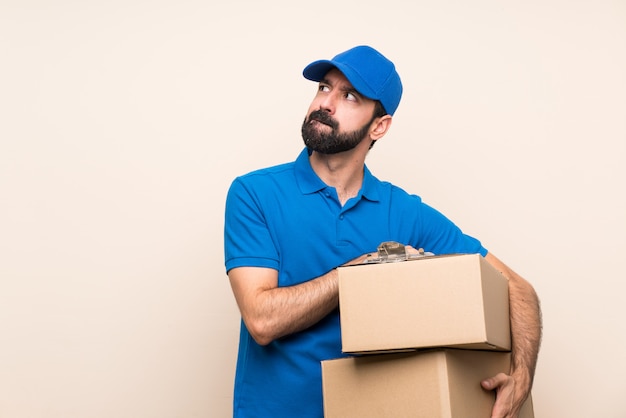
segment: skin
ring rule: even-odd
[[[278,272],[273,269],[253,267],[232,268],[228,273],[232,289],[244,322],[251,335],[258,344],[266,345],[279,338],[306,329],[323,318],[338,306],[338,275],[336,269],[316,278],[298,285],[287,287],[278,287]],[[485,258],[509,280],[512,344],[512,365],[508,375],[503,373],[480,382],[484,389],[496,391],[496,400],[492,412],[492,418],[516,418],[531,389],[541,337],[541,318],[538,298],[532,286],[490,252]],[[355,147],[348,151],[330,155],[313,152],[310,159],[313,170],[327,185],[335,187],[342,205],[357,194],[362,184],[365,159],[372,141],[380,140],[390,128],[392,119],[389,114],[372,120],[366,137]],[[323,109],[340,123],[340,133],[357,130],[370,121],[374,110],[374,102],[358,94],[339,70],[331,70],[320,84],[318,91],[307,112],[307,116],[314,110]],[[320,130],[331,128],[317,121],[310,121]],[[359,264],[366,258],[367,254],[345,264]]]

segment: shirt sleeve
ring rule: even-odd
[[[421,204],[419,221],[421,230],[419,246],[437,255],[454,254],[469,254],[478,253],[485,257],[488,251],[484,248],[479,240],[471,236],[466,234],[453,222],[439,211],[428,205],[422,202]]]
[[[225,210],[224,245],[226,271],[236,267],[262,267],[278,269],[279,264],[277,251],[265,218],[261,200],[256,193],[246,186],[245,182],[242,178],[238,178],[233,181],[227,195]]]

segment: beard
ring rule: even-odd
[[[372,123],[374,118],[369,122],[359,129],[352,131],[339,133],[339,123],[326,112],[321,110],[317,110],[310,113],[305,119],[302,125],[301,132],[304,143],[309,150],[318,152],[324,154],[335,154],[346,151],[352,150],[364,140]],[[312,123],[315,119],[318,123]],[[321,124],[327,126],[318,126]]]

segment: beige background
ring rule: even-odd
[[[202,1],[84,1],[0,0],[0,418],[156,418],[229,417],[239,320],[224,270],[222,239],[224,197],[231,180],[240,173],[294,159],[302,146],[298,129],[316,86],[300,77],[304,65],[362,43],[374,45],[395,61],[404,81],[405,95],[390,133],[373,150],[367,163],[378,177],[395,182],[433,204],[534,284],[543,302],[545,334],[534,391],[537,418],[625,418],[626,360],[624,257],[626,250],[625,150],[626,144],[626,3],[620,0],[444,1],[358,0],[300,4],[290,0],[214,2]]]

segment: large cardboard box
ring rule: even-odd
[[[480,387],[480,381],[501,372],[508,372],[510,363],[510,353],[506,352],[451,349],[434,349],[425,351],[362,356],[323,361],[322,366],[324,413],[325,418],[489,418],[496,395]],[[533,418],[532,398],[528,398],[519,418]]]
[[[508,286],[507,279],[478,254],[430,257],[407,261],[339,267],[339,300],[341,324],[342,350],[347,353],[371,353],[433,347],[450,347],[507,351],[511,349]]]

